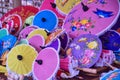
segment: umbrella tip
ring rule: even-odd
[[[41,20],[42,22],[46,22],[46,18],[43,17]]]
[[[39,60],[34,60],[40,65],[42,65],[43,61],[41,59]]]
[[[17,58],[20,62],[23,58],[23,56],[21,55],[17,55]]]

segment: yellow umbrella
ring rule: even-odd
[[[8,53],[7,60],[7,65],[8,69],[18,74],[21,74],[22,75],[30,73],[32,69],[32,64],[37,55],[37,53],[34,48],[26,44],[22,44],[20,45],[15,46],[17,47],[12,48],[10,52]]]
[[[2,66],[0,66],[0,72],[2,73],[6,73],[7,71],[6,67]]]
[[[28,36],[27,39],[29,39],[33,36],[38,34],[43,36],[46,41],[47,37],[47,32],[45,30],[41,29],[37,29],[33,30]]]

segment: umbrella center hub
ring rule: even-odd
[[[36,60],[36,62],[40,65],[44,64],[43,63],[43,61],[41,60]]]
[[[42,22],[46,22],[46,19],[44,18],[41,19]]]
[[[23,56],[21,55],[17,55],[17,58],[20,62],[23,58]]]

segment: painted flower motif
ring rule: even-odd
[[[84,56],[81,61],[82,64],[86,64],[90,63],[90,58],[86,56]]]
[[[89,49],[85,50],[85,56],[86,56],[90,58],[94,55],[94,51]]]
[[[91,43],[90,41],[87,45],[88,48],[93,49],[97,48],[98,44],[96,41],[92,41]]]
[[[80,20],[80,19],[77,21],[72,21],[72,26],[71,27],[72,31],[81,30],[87,31],[89,28],[93,28],[94,26],[92,22],[91,23],[91,18],[87,19]]]

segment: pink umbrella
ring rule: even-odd
[[[38,28],[35,26],[28,26],[30,27],[25,27],[19,34],[18,40],[19,38],[19,40],[22,39],[26,39],[29,33],[34,30]]]
[[[54,76],[55,76],[56,71],[57,72],[59,64],[59,58],[58,54],[55,49],[54,49],[50,47],[43,49],[39,54],[37,58],[36,58],[34,63],[33,66],[33,74],[35,78],[35,79],[40,80],[48,80],[52,78]]]
[[[33,46],[39,53],[41,50],[41,46],[44,46],[45,42],[44,37],[40,35],[36,35],[32,37],[28,40],[30,45]]]
[[[56,0],[44,0],[40,8],[40,10],[46,10],[44,9],[52,10],[58,17],[59,18],[63,18],[64,19],[66,17],[57,12],[56,8],[56,4],[53,2]]]
[[[89,0],[85,0],[83,1],[72,9],[66,18],[65,22],[63,26],[63,27],[70,36],[71,37],[73,38],[79,36],[80,34],[84,34],[89,33],[100,35],[102,33],[106,30],[111,28],[112,26],[116,21],[118,17],[119,13],[119,4],[118,0],[94,0],[91,2],[87,1]],[[112,6],[113,5],[115,6]]]

